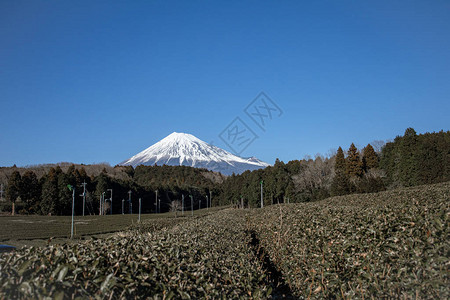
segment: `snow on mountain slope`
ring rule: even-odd
[[[119,164],[122,165],[130,165],[134,167],[141,165],[169,165],[174,166],[181,165],[207,169],[229,175],[233,173],[239,174],[247,170],[254,170],[267,167],[268,164],[254,157],[248,158],[242,158],[222,149],[207,143],[190,134],[174,132],[165,138],[141,152]]]

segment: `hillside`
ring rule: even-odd
[[[5,187],[8,182],[8,179],[14,171],[18,171],[22,175],[28,171],[31,171],[35,173],[38,179],[44,176],[48,173],[50,169],[55,168],[59,166],[63,172],[67,172],[72,165],[77,169],[84,169],[88,177],[95,177],[101,174],[104,169],[110,177],[123,180],[127,180],[131,179],[128,168],[119,166],[113,167],[106,163],[92,164],[88,165],[82,164],[75,164],[67,162],[61,162],[59,163],[51,164],[47,164],[33,165],[21,167],[0,167],[0,181]]]

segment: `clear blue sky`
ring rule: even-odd
[[[351,142],[363,146],[371,141],[391,139],[411,126],[418,132],[449,130],[450,94],[450,1],[360,1],[34,1],[16,1],[0,1],[0,166],[23,165],[68,161],[78,163],[108,162],[114,165],[133,155],[175,131],[191,133],[201,139],[229,150],[217,135],[236,117],[240,117],[260,137],[243,152],[241,156],[255,156],[272,164],[277,157],[288,162],[341,146],[347,149]],[[242,111],[262,90],[283,109],[283,115],[269,122],[264,133]]]

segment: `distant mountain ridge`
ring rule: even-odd
[[[139,153],[124,161],[119,165],[130,165],[134,167],[141,165],[145,165],[149,166],[153,165],[188,166],[199,168],[205,168],[212,171],[219,172],[225,175],[231,175],[232,173],[239,174],[247,170],[254,170],[264,168],[271,165],[254,157],[244,158],[235,155],[225,150],[207,143],[190,134],[174,132],[160,141]]]

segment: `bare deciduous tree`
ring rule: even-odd
[[[380,154],[382,149],[386,143],[385,141],[381,140],[375,140],[370,143],[374,149],[377,154]]]
[[[177,200],[173,200],[172,202],[171,200],[170,206],[170,210],[171,212],[175,212],[175,217],[177,216],[177,212],[182,210],[182,205],[181,201]]]

